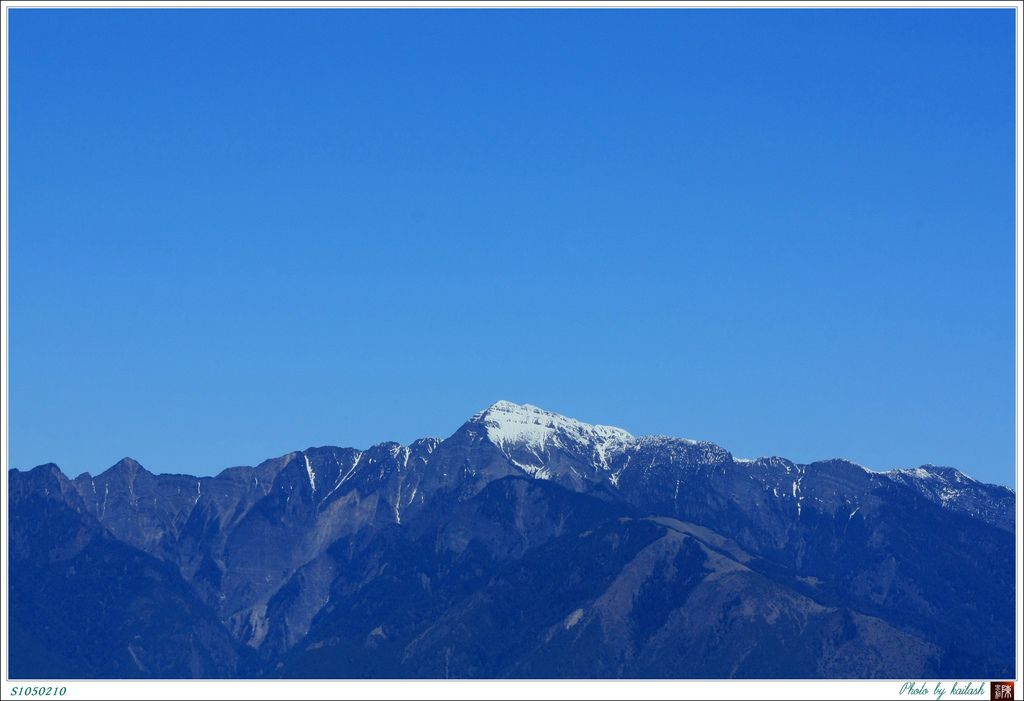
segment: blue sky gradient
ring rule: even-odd
[[[154,471],[206,474],[314,445],[353,445],[452,433],[465,418],[500,398],[531,403],[592,422],[715,441],[739,456],[779,454],[801,462],[840,455],[877,469],[933,463],[953,465],[987,482],[1014,483],[1014,18],[1012,10],[455,10],[13,10],[10,14],[10,459],[18,469],[53,460],[71,474],[100,471],[129,454]]]

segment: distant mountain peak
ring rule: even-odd
[[[129,473],[148,472],[138,461],[130,457],[124,457],[108,469],[108,472],[118,473],[123,472]]]
[[[927,464],[914,468],[895,469],[883,474],[894,482],[907,486],[934,503],[974,516],[1007,530],[1013,531],[1015,520],[1014,511],[1015,505],[1014,492],[1003,486],[982,483],[955,468]]]
[[[552,446],[565,447],[564,443],[610,447],[614,445],[625,446],[635,441],[633,435],[618,427],[589,424],[528,404],[518,404],[505,400],[499,400],[470,420],[483,425],[490,440],[501,448],[522,447],[541,449]]]
[[[915,468],[904,468],[892,470],[895,473],[901,473],[921,479],[928,480],[942,480],[947,482],[966,483],[976,483],[976,480],[957,469],[952,467],[925,464]]]

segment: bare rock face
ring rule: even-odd
[[[590,425],[528,405],[502,401],[472,417],[448,439],[382,444],[366,449],[315,447],[208,477],[151,473],[128,457],[99,475],[67,479],[54,464],[9,473],[11,513],[11,674],[17,678],[118,677],[642,677],[647,678],[1012,677],[1014,672],[1014,492],[980,483],[949,467],[875,472],[841,459],[802,465],[777,457],[740,460],[712,442],[633,435],[619,428]]]

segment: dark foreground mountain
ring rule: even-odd
[[[316,447],[210,477],[153,474],[127,458],[96,477],[67,478],[54,464],[10,473],[10,671],[13,678],[138,677],[364,677],[921,678],[1014,678],[1014,492],[982,484],[951,468],[927,466],[878,474],[843,459],[799,465],[782,458],[738,459],[712,443],[664,437],[634,437],[620,429],[585,424],[529,406],[500,402],[473,417],[448,439],[383,444],[367,449]]]

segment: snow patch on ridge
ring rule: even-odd
[[[574,626],[580,621],[584,614],[583,608],[577,608],[566,617],[563,622],[564,629],[568,630]]]
[[[303,453],[303,455],[311,489],[314,493],[316,490],[316,478],[314,470],[313,470],[308,456]]]

